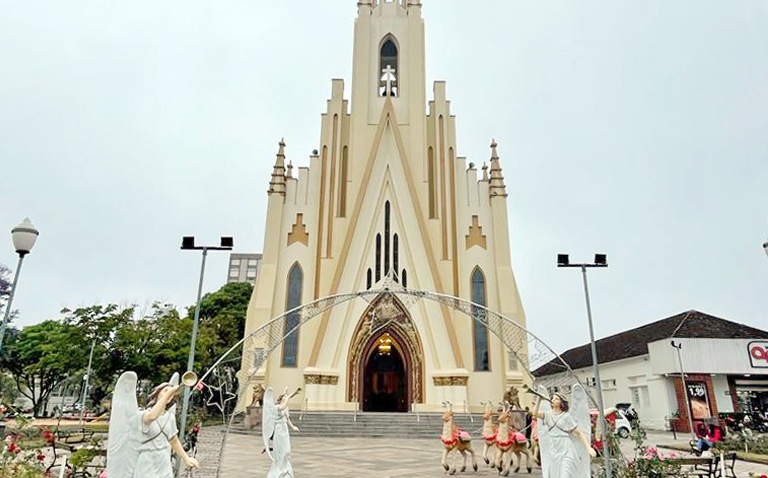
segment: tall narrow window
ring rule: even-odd
[[[282,367],[297,367],[299,329],[293,330],[300,324],[300,317],[297,312],[293,312],[286,317],[284,324],[284,334],[287,334],[283,342],[283,346]],[[303,273],[298,263],[295,263],[291,268],[288,274],[288,282],[286,302],[286,311],[289,311],[301,305],[301,299],[303,284]]]
[[[379,73],[379,96],[398,96],[398,49],[392,37],[387,37],[381,46],[380,52]]]
[[[381,278],[381,265],[382,261],[381,246],[381,234],[377,234],[376,239],[376,250],[375,281],[378,282]]]
[[[389,272],[390,268],[390,205],[389,201],[385,201],[385,224],[384,247],[384,273],[385,277]]]
[[[489,361],[489,355],[487,321],[485,310],[472,306],[473,326],[474,358],[474,367],[475,371],[486,371],[490,370]],[[472,272],[471,283],[472,302],[484,306],[486,305],[486,293],[484,276],[482,272],[478,267]]]
[[[403,287],[407,287],[407,273],[405,269],[403,269],[401,275],[401,282]]]
[[[397,234],[394,234],[393,241],[393,270],[396,276],[399,268],[399,239]]]
[[[367,274],[367,278],[366,283],[367,287],[366,287],[368,290],[371,289],[372,285],[372,270],[369,268],[368,267]]]

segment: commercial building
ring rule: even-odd
[[[768,332],[692,310],[596,341],[597,353],[605,406],[617,403],[631,402],[637,410],[643,425],[649,428],[662,429],[670,426],[670,418],[678,418],[671,423],[680,431],[688,431],[688,417],[690,412],[694,422],[715,418],[721,413],[768,410]],[[590,343],[566,351],[561,357],[573,370],[581,382],[595,388]],[[551,362],[534,371],[534,375],[544,385],[556,383],[562,369]],[[685,385],[681,379],[681,363],[685,378]]]

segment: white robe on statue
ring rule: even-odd
[[[291,456],[291,449],[288,420],[289,412],[287,408],[280,410],[275,402],[273,390],[270,386],[264,394],[263,405],[262,434],[267,453],[272,460],[272,465],[266,478],[293,478],[294,476],[292,467],[290,462]]]

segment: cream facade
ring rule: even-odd
[[[355,27],[351,98],[344,98],[344,81],[333,79],[326,111],[322,115],[319,147],[309,158],[309,166],[294,170],[281,140],[270,182],[263,257],[247,316],[245,336],[293,308],[331,295],[376,289],[387,280],[401,286],[455,296],[481,304],[525,326],[525,317],[511,264],[507,195],[495,141],[490,147],[488,164],[479,169],[458,155],[455,124],[443,81],[434,82],[429,101],[426,90],[424,28],[420,0],[359,0]],[[481,400],[500,400],[507,386],[528,383],[527,374],[495,336],[463,313],[424,299],[410,302],[386,294],[371,300],[355,299],[327,310],[303,325],[270,354],[261,369],[248,371],[249,385],[261,383],[277,388],[301,386],[305,392],[292,400],[310,410],[339,410],[386,411],[439,410],[444,399],[479,410]],[[244,349],[244,371],[250,356],[258,352]],[[525,340],[517,352],[527,354]]]

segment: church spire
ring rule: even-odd
[[[499,157],[497,151],[497,143],[493,138],[491,145],[490,188],[490,193],[491,197],[498,196],[506,197],[507,195],[503,176],[499,161]]]
[[[279,143],[279,149],[276,158],[270,183],[270,187],[268,191],[269,194],[275,193],[278,194],[285,195],[285,169],[284,165],[285,155],[284,151],[285,143],[283,139]]]

